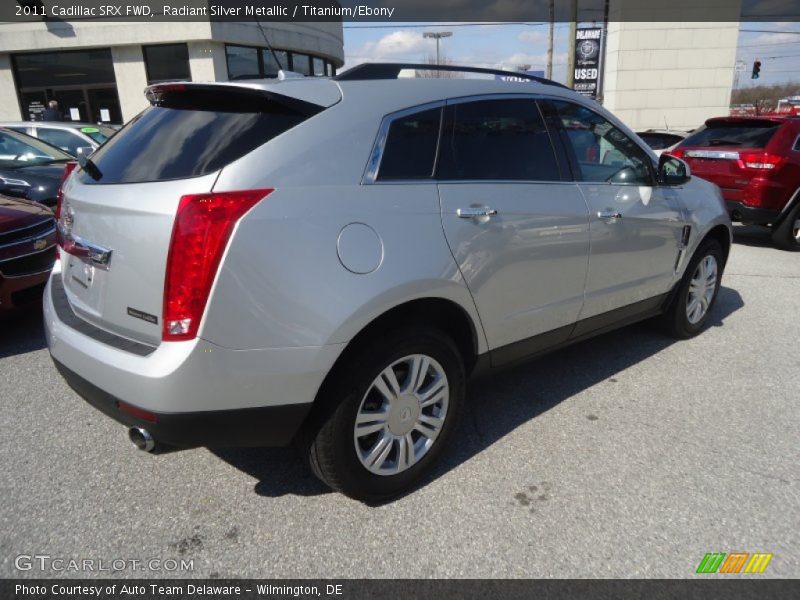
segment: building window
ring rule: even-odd
[[[296,53],[292,53],[292,71],[308,76],[311,75],[311,69],[310,58],[308,55]]]
[[[265,77],[277,77],[279,70],[289,70],[289,59],[287,51],[277,50],[274,51],[274,55],[270,50],[265,48],[261,50]],[[276,64],[276,57],[278,62]]]
[[[147,76],[148,84],[166,81],[191,80],[187,43],[161,45],[143,46],[143,53]]]
[[[322,59],[317,57],[313,57],[312,61],[313,67],[313,76],[325,76],[325,61]]]
[[[282,50],[274,50],[274,55],[269,48],[262,48],[234,45],[226,45],[226,55],[229,80],[269,78],[277,77],[279,70],[290,70],[306,76],[323,76],[331,73],[335,74],[335,68],[323,58]]]
[[[232,45],[226,45],[226,55],[228,74],[229,80],[244,79],[253,79],[263,77],[263,68],[260,54],[258,48]]]

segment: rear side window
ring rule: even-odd
[[[728,121],[722,120],[720,121],[709,121],[686,139],[681,145],[686,146],[734,146],[746,148],[763,148],[768,144],[772,137],[779,128],[780,124],[765,120],[735,120]]]
[[[441,108],[435,108],[395,119],[390,125],[377,180],[430,178],[433,174],[434,164],[439,135],[441,116]]]
[[[72,132],[68,130],[50,128],[42,127],[38,127],[37,132],[38,138],[45,142],[57,147],[73,155],[77,155],[79,147],[91,145]]]
[[[142,112],[94,153],[91,157],[100,174],[96,180],[84,173],[81,180],[87,183],[113,184],[153,182],[196,177],[217,171],[306,119],[306,115],[263,97],[246,96],[235,92],[219,92],[207,93],[193,91],[183,94],[173,94],[169,101],[158,103]]]
[[[560,174],[551,141],[536,102],[531,99],[478,100],[447,107],[446,126],[442,140],[441,155],[437,177],[442,180],[506,180],[529,181],[560,181]]]

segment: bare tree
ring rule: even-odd
[[[796,95],[800,95],[800,84],[796,83],[787,83],[785,84],[754,86],[738,89],[733,91],[731,99],[731,105],[753,105],[756,116],[762,114],[773,111],[777,108],[778,102],[781,98]]]
[[[464,78],[465,76],[464,72],[448,71],[439,71],[434,68],[437,63],[435,55],[430,54],[423,60],[423,63],[432,65],[431,70],[417,70],[415,76],[419,78]],[[456,64],[443,53],[440,53],[440,62],[437,64],[450,65]]]

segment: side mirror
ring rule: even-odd
[[[688,182],[691,178],[691,170],[688,164],[680,159],[668,154],[661,154],[659,159],[658,174],[658,180],[659,184],[669,186],[680,185]]]
[[[86,156],[87,157],[93,153],[95,149],[91,146],[83,146],[77,148],[77,155],[78,157],[82,156]]]

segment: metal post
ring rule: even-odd
[[[554,30],[554,0],[550,0],[549,5],[549,31],[547,57],[547,64],[546,77],[552,80],[553,58]]]
[[[574,87],[575,53],[575,42],[577,27],[577,0],[570,0],[570,14],[570,29],[568,41],[569,45],[568,52],[567,76],[566,85],[570,88]]]
[[[440,63],[440,39],[452,36],[452,32],[448,31],[443,31],[441,32],[424,32],[423,35],[424,38],[431,38],[436,40],[436,64],[439,65]],[[441,72],[437,70],[437,77],[441,77]]]

